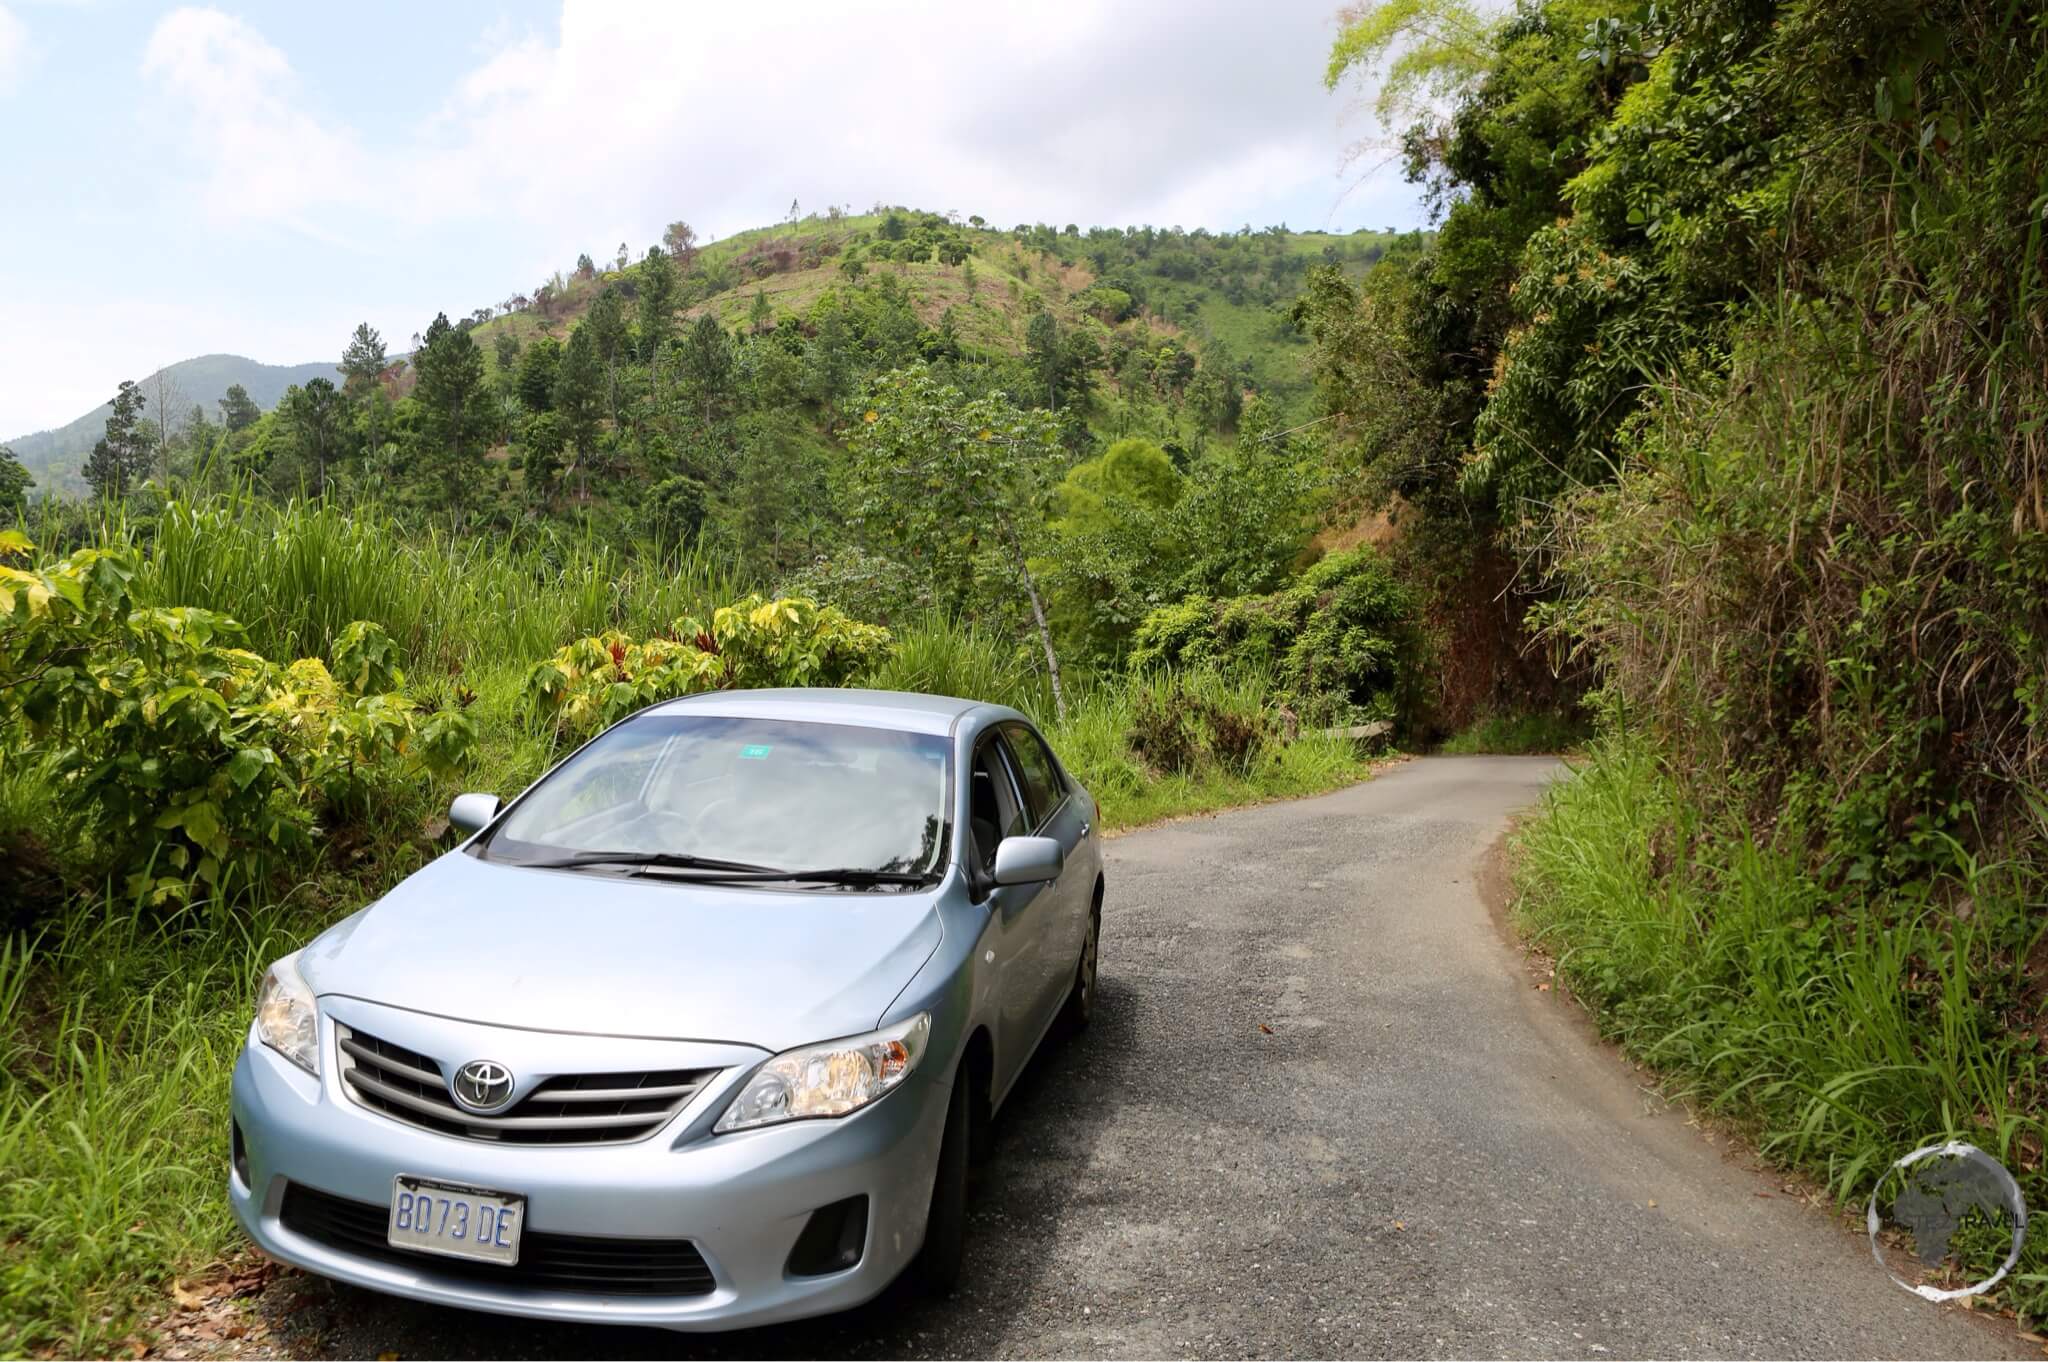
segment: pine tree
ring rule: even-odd
[[[97,442],[82,471],[97,495],[106,499],[119,499],[147,476],[151,461],[151,433],[145,429],[141,414],[145,401],[144,392],[131,380],[123,380],[110,404],[112,409],[105,423],[105,436]]]

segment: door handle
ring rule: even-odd
[[[1091,828],[1091,823],[1088,821],[1083,821],[1080,826],[1079,833],[1081,838],[1084,839],[1089,835]]]

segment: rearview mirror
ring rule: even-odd
[[[1013,836],[1003,839],[997,846],[991,878],[996,886],[1040,883],[1056,879],[1064,868],[1064,847],[1057,839],[1037,836]]]
[[[450,824],[465,836],[478,832],[496,818],[502,806],[499,798],[495,794],[471,792],[458,795],[451,804],[448,817]]]

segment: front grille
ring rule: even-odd
[[[464,1110],[452,1098],[441,1066],[434,1059],[351,1027],[337,1024],[342,1086],[357,1103],[404,1123],[460,1138],[525,1145],[623,1143],[645,1138],[666,1124],[718,1070],[712,1069],[619,1072],[561,1075],[548,1078],[502,1114],[481,1115]]]
[[[594,1294],[678,1297],[709,1295],[715,1288],[714,1277],[692,1240],[619,1238],[524,1231],[517,1264],[504,1265],[395,1248],[387,1242],[388,1207],[338,1197],[297,1183],[287,1185],[280,1215],[283,1225],[294,1233],[351,1256],[412,1267],[438,1275],[498,1284]]]

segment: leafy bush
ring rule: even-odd
[[[1339,710],[1376,717],[1392,717],[1412,648],[1414,602],[1374,549],[1363,546],[1324,558],[1293,585],[1270,595],[1214,600],[1198,596],[1149,613],[1134,633],[1132,667],[1212,668],[1226,673],[1271,672],[1290,702],[1314,710]]]
[[[741,687],[838,686],[885,655],[892,641],[888,629],[851,619],[835,608],[792,596],[767,602],[754,595],[715,611],[708,626],[689,616],[673,622],[669,636],[637,641],[615,631],[574,641],[531,669],[525,688],[530,713],[563,734],[590,734],[658,701],[709,690]]]
[[[52,770],[68,801],[87,813],[111,863],[128,872],[129,894],[155,905],[258,879],[283,855],[305,849],[322,811],[360,808],[374,779],[454,770],[475,746],[475,728],[459,710],[424,712],[404,695],[392,640],[376,625],[357,622],[343,630],[334,647],[336,677],[318,658],[301,659],[283,667],[237,645],[245,631],[231,617],[197,607],[131,607],[132,561],[123,553],[87,549],[42,569],[0,568],[0,723],[23,722],[39,737],[59,739]],[[16,535],[8,547],[25,554],[28,545]]]
[[[1261,677],[1234,683],[1213,671],[1192,675],[1168,673],[1138,685],[1132,695],[1126,739],[1132,752],[1154,770],[1170,775],[1187,775],[1212,765],[1232,775],[1249,775],[1265,751],[1275,728],[1268,710],[1270,687]]]

